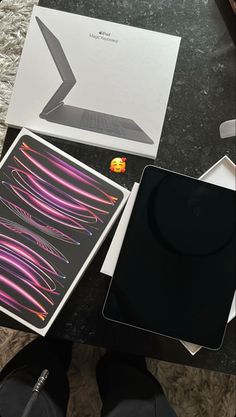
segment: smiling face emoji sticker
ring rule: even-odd
[[[117,157],[112,160],[110,164],[110,171],[116,173],[125,173],[126,169],[126,158],[122,157],[123,158]]]

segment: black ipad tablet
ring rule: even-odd
[[[105,318],[149,331],[201,345],[213,349],[218,349],[222,342],[235,289],[236,267],[235,261],[236,247],[236,192],[228,189],[149,165],[144,171],[115,272],[108,292],[103,311]]]

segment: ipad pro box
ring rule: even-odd
[[[41,335],[45,335],[90,263],[125,204],[129,192],[114,182],[27,130],[23,128],[0,163],[0,310]]]

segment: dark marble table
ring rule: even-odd
[[[131,25],[143,28],[181,36],[182,40],[159,149],[155,165],[193,176],[198,177],[223,156],[227,155],[235,162],[236,157],[235,138],[220,139],[219,126],[221,122],[235,118],[235,61],[234,30],[235,18],[226,0],[196,0],[192,2],[183,0],[40,0],[40,5]],[[228,325],[223,345],[219,351],[201,350],[194,358],[189,354],[180,342],[109,322],[103,319],[101,311],[110,279],[99,272],[114,231],[113,229],[50,330],[49,334],[53,336],[115,349],[124,350],[172,362],[228,373],[235,373],[235,319]],[[144,166],[152,161],[140,157],[122,154],[127,157],[127,173],[120,175],[109,173],[109,161],[120,153],[42,136],[55,145],[131,190],[134,181],[138,181]],[[18,132],[16,129],[8,129],[3,152],[7,150]],[[15,328],[21,328],[16,322],[2,314],[0,318],[0,324]]]

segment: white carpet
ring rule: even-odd
[[[234,417],[236,412],[235,403],[235,377],[184,366],[171,364],[148,359],[149,368],[159,380],[167,394],[179,417]],[[4,122],[20,56],[32,7],[35,1],[31,0],[1,0],[0,5],[0,150],[2,145],[6,127]],[[95,380],[95,365],[98,357],[102,354],[102,350],[86,346],[75,345],[72,365],[70,371],[71,396],[68,411],[68,417],[98,417],[101,405]],[[32,335],[0,328],[0,367],[4,365],[16,352],[32,339]]]

